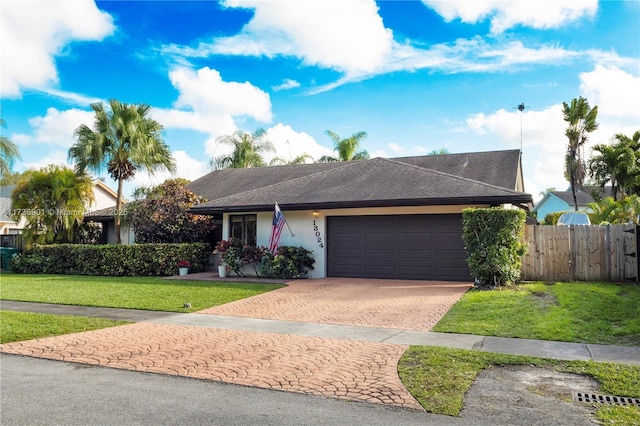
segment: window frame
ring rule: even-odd
[[[229,215],[229,230],[230,238],[236,238],[241,241],[242,245],[255,246],[257,245],[257,214],[244,214],[240,215]],[[240,235],[237,235],[237,225],[239,225],[239,231]]]

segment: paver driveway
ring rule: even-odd
[[[200,311],[201,314],[214,314],[243,317],[309,322],[429,331],[472,285],[468,283],[425,281],[355,279],[338,278],[291,281],[288,286],[271,292]]]
[[[101,330],[0,345],[1,352],[118,368],[183,376],[274,389],[421,409],[419,405],[402,384],[397,376],[397,362],[408,346],[341,339],[335,339],[144,322]],[[286,288],[204,311],[199,314],[214,314],[367,326],[428,330],[470,286],[465,284],[406,281],[384,281],[327,279],[296,281]]]

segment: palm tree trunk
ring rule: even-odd
[[[569,152],[569,158],[567,159],[570,178],[570,182],[574,203],[574,207],[576,212],[578,211],[578,207],[576,191],[576,158],[577,150],[570,145]]]
[[[121,245],[121,239],[120,230],[121,226],[120,217],[122,202],[123,180],[121,177],[118,181],[117,198],[116,203],[115,222],[116,244]]]

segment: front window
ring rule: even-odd
[[[256,246],[257,244],[257,215],[234,215],[230,216],[231,225],[230,230],[231,237],[239,239],[243,245]]]

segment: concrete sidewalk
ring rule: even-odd
[[[563,360],[591,360],[599,362],[610,362],[640,366],[640,347],[632,347],[534,340],[406,330],[399,329],[336,325],[301,322],[236,317],[217,315],[188,314],[124,309],[90,307],[7,301],[2,300],[0,304],[0,309],[16,311],[96,317],[135,322],[150,322],[164,324],[214,328],[301,336],[344,339],[358,341],[406,345],[436,346],[517,355],[541,357]]]

